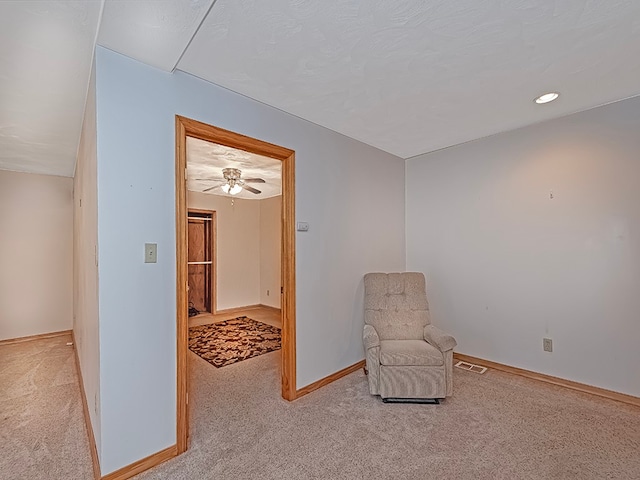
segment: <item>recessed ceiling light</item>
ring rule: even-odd
[[[534,102],[538,104],[545,104],[551,102],[555,100],[559,97],[559,93],[554,92],[550,92],[542,95],[534,99]]]

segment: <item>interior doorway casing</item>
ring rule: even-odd
[[[283,398],[293,401],[296,397],[295,293],[295,152],[289,149],[176,115],[176,231],[177,293],[177,443],[178,455],[188,449],[189,423],[188,394],[188,300],[187,289],[188,283],[187,258],[187,179],[186,138],[192,137],[282,161],[282,231],[281,254],[282,296],[281,301],[282,323],[281,376],[281,389]]]

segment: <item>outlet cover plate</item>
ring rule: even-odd
[[[145,243],[145,263],[157,263],[157,244],[153,243]]]
[[[548,338],[543,338],[543,350],[546,352],[553,352],[552,339]]]

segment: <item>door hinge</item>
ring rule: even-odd
[[[184,172],[184,176],[185,182],[188,178],[187,168],[185,168]]]

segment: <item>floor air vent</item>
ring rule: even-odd
[[[487,370],[487,368],[466,362],[462,361],[458,361],[454,366],[461,369],[474,372],[480,374],[484,374]]]

